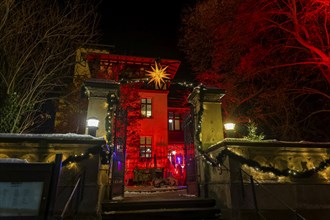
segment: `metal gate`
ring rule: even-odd
[[[127,111],[117,108],[114,121],[114,146],[112,158],[112,172],[111,185],[110,198],[112,199],[115,197],[124,197],[124,184],[125,166],[126,144],[126,140],[127,118]]]
[[[194,141],[195,131],[194,117],[194,113],[193,109],[191,109],[190,114],[185,117],[184,122],[184,136],[186,164],[186,171],[187,193],[189,194],[199,196],[199,193],[197,179],[197,167],[195,153]]]

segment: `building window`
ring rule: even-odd
[[[152,140],[150,136],[141,136],[140,139],[140,158],[151,158],[152,156]]]
[[[175,131],[181,130],[181,118],[179,113],[171,112],[170,111],[168,116],[169,120],[168,118],[169,126],[169,130],[172,131],[177,130]]]
[[[152,116],[152,100],[149,98],[142,98],[141,101],[141,115],[142,117],[146,117],[148,118]]]

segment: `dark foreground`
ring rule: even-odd
[[[119,219],[132,220],[138,220],[142,219],[147,220],[151,220],[155,219],[159,220],[164,219],[179,220],[216,220],[221,219],[220,210],[216,207],[215,200],[198,198],[194,196],[187,195],[185,188],[160,188],[137,187],[126,189],[125,198],[117,198],[114,200],[104,202],[102,208],[103,213],[102,215],[102,219],[107,220],[115,220]]]

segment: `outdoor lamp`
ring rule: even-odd
[[[96,136],[96,132],[98,128],[99,124],[99,120],[95,117],[90,117],[87,121],[88,134],[95,137]]]
[[[225,123],[224,126],[226,131],[231,131],[235,129],[235,123]]]
[[[235,137],[235,123],[229,122],[224,124],[225,132],[225,136],[229,138],[231,138]]]

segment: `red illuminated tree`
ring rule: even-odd
[[[137,151],[139,150],[138,145],[139,147],[140,141],[140,126],[141,106],[140,97],[138,91],[139,87],[139,83],[130,83],[124,84],[124,83],[120,85],[120,108],[121,108],[127,111],[127,124],[126,145],[131,147],[130,149]],[[131,153],[133,152],[127,152],[129,153],[127,154]]]
[[[243,121],[247,121],[251,118],[271,130],[275,137],[285,139],[298,139],[307,136],[321,136],[325,139],[330,138],[326,134],[330,129],[317,131],[317,127],[328,122],[321,120],[329,110],[329,101],[328,97],[330,81],[329,60],[329,7],[329,1],[318,1],[304,0],[300,1],[288,0],[266,0],[256,1],[250,0],[232,1],[208,0],[196,4],[194,8],[186,13],[183,19],[182,39],[181,44],[192,66],[196,64],[198,68],[194,69],[198,80],[206,84],[216,85],[226,90],[227,94],[224,99],[224,110],[227,117],[238,117]],[[198,46],[206,44],[208,56],[205,56],[205,48]]]
[[[140,147],[140,134],[141,128],[140,124],[141,116],[141,103],[140,99],[139,90],[141,83],[134,82],[136,83],[121,83],[120,88],[120,108],[127,110],[127,119],[126,124],[127,122],[126,145],[126,160],[131,162],[128,164],[126,164],[125,171],[126,172],[125,177],[133,175],[133,170],[138,163],[139,159],[140,150],[139,145]],[[128,179],[125,180],[128,181]]]

